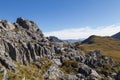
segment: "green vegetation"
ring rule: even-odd
[[[116,66],[113,67],[115,68],[113,68],[115,72],[120,72],[120,61],[116,60],[118,61],[115,61]]]
[[[78,67],[78,62],[71,60],[65,60],[63,63],[62,67],[61,68],[62,71],[68,74],[76,74],[78,72],[76,71],[78,70],[74,69]]]
[[[1,35],[5,32],[0,31],[0,35]]]
[[[56,52],[55,56],[61,56],[63,54],[57,53]]]
[[[41,66],[40,70],[41,68],[41,73],[42,73],[46,72],[48,68],[52,65],[52,63],[49,59],[45,58],[43,58],[39,61],[43,63],[45,63]],[[37,66],[37,65],[36,64],[36,66]],[[38,68],[39,68],[39,67],[38,66]]]
[[[17,74],[10,71],[8,71],[9,76],[9,80],[20,80],[25,77],[27,80],[39,80],[39,79],[43,80],[42,76],[41,75],[40,71],[35,65],[31,64],[28,66],[26,66],[18,65],[18,68],[19,72]]]
[[[2,80],[3,76],[2,72],[1,74],[0,72],[0,80]]]
[[[52,63],[51,61],[45,58],[43,58],[39,61],[45,64],[40,66],[42,67],[39,67],[35,64],[34,63],[30,63],[30,65],[26,66],[18,64],[20,63],[14,62],[17,64],[19,72],[17,73],[11,72],[13,71],[8,70],[9,80],[23,80],[21,79],[25,77],[26,80],[44,80],[44,77],[43,79],[42,75],[48,68]]]
[[[3,76],[3,72],[0,72],[0,80],[2,80]],[[2,65],[0,63],[0,69],[2,69]]]

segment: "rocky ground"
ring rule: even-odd
[[[120,63],[115,61],[112,59],[108,57],[102,55],[102,54],[99,50],[93,51],[86,53],[83,52],[75,45],[66,41],[57,40],[57,38],[53,37],[44,37],[43,33],[41,31],[38,27],[37,24],[32,21],[21,18],[18,18],[16,22],[14,23],[4,20],[0,20],[0,79],[3,80],[120,80]]]

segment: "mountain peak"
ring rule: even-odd
[[[0,20],[0,31],[6,30],[5,31],[13,30],[15,28],[14,24],[6,20]]]
[[[120,32],[117,33],[113,35],[112,34],[112,38],[120,39]]]
[[[30,30],[34,30],[35,32],[38,28],[37,24],[33,21],[25,19],[21,17],[19,17],[18,19],[17,17],[16,23],[17,23],[24,28]]]
[[[92,35],[83,41],[82,42],[82,43],[86,43],[90,44],[94,42],[92,41],[97,38],[99,38],[101,37],[96,35]]]

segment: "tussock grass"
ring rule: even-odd
[[[43,58],[42,57],[41,62],[45,64],[40,66],[42,67],[41,68],[37,67],[37,65],[33,63],[31,63],[27,66],[21,65],[19,63],[15,62],[17,64],[19,72],[17,73],[15,73],[9,70],[6,71],[8,71],[9,79],[10,80],[21,80],[25,77],[26,80],[44,80],[43,76],[42,76],[45,71],[47,71],[47,69],[48,69],[51,64],[52,66],[52,62],[49,60],[45,58]]]
[[[63,64],[61,68],[61,69],[64,73],[71,74],[76,74],[78,72],[76,71],[78,70],[74,69],[78,67],[78,62],[71,60],[64,60]]]
[[[101,50],[101,51],[103,54],[104,55],[112,58],[116,60],[119,60],[120,62],[120,40],[115,39],[108,37],[102,37],[96,36],[94,37],[89,41],[93,43],[88,44],[90,43],[83,43],[79,45],[80,49],[85,52],[96,50]]]

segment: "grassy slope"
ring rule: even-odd
[[[15,73],[9,70],[7,70],[8,72],[9,80],[22,80],[25,76],[25,80],[44,80],[43,76],[42,76],[44,72],[48,69],[51,64],[52,66],[52,62],[49,60],[45,58],[43,58],[42,57],[41,62],[45,64],[40,67],[42,68],[36,67],[38,66],[33,63],[29,63],[31,64],[27,66],[21,65],[19,63],[15,62],[17,65],[17,67],[19,71],[18,73]]]
[[[102,51],[100,52],[104,53],[102,54],[108,56],[109,57],[113,57],[111,58],[119,60],[120,58],[120,40],[115,39],[108,37],[104,37],[94,36],[93,38],[88,41],[92,42],[90,44],[88,43],[84,43],[79,46],[81,49],[82,50],[86,52],[93,50],[98,50],[98,49]]]

